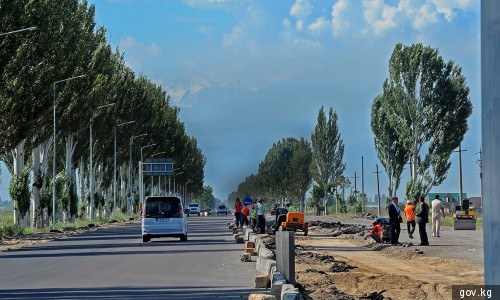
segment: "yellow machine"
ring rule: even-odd
[[[462,205],[457,205],[454,215],[454,230],[476,230],[476,221],[475,210],[474,206],[470,206],[470,203],[468,199],[462,200]]]
[[[308,224],[309,223],[305,222],[304,214],[300,212],[288,212],[286,216],[286,221],[281,224],[282,228],[282,230],[287,231],[295,231],[300,230],[304,232],[304,236],[307,236],[308,232]]]

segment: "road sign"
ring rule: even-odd
[[[251,198],[247,197],[245,198],[244,198],[243,202],[244,206],[247,206],[252,204],[253,202]]]
[[[143,164],[143,176],[159,176],[161,175],[166,176],[174,176],[174,160],[171,158],[147,158]]]

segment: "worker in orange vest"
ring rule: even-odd
[[[415,207],[411,201],[407,199],[407,204],[404,210],[406,221],[407,219],[407,228],[410,240],[411,239],[413,239],[413,234],[415,230],[416,222],[416,216]],[[411,226],[411,231],[410,229]]]
[[[248,226],[249,224],[248,217],[250,214],[250,209],[252,208],[252,204],[250,204],[246,206],[241,210],[242,217],[241,228],[243,228],[243,225]]]
[[[382,238],[383,228],[380,226],[378,221],[377,220],[373,220],[372,223],[373,229],[370,231],[371,232],[364,237],[365,240],[369,237],[373,238],[377,243],[381,243],[382,242]]]

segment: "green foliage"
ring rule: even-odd
[[[10,237],[19,235],[23,235],[25,232],[25,227],[18,224],[9,225],[5,224],[0,224],[0,238],[5,236],[6,237]]]
[[[326,190],[331,186],[335,189],[339,185],[339,181],[346,167],[343,162],[344,150],[344,145],[339,131],[337,114],[330,108],[327,121],[323,106],[318,113],[317,123],[314,130],[311,134],[312,146],[312,160],[310,170],[311,178],[322,188]]]
[[[389,61],[389,78],[385,80],[383,87],[383,94],[376,98],[372,107],[372,125],[375,124],[374,132],[381,141],[394,141],[408,153],[412,164],[413,172],[413,183],[407,185],[407,193],[417,194],[413,189],[420,187],[419,194],[427,194],[432,187],[441,184],[445,178],[451,165],[449,159],[454,149],[458,147],[468,129],[467,120],[472,112],[472,105],[469,96],[469,90],[465,78],[461,73],[461,68],[452,61],[445,62],[439,54],[438,50],[418,44],[407,46],[397,44]],[[392,159],[395,168],[402,168],[401,161],[396,158]],[[382,128],[383,124],[378,118],[385,117],[390,127]],[[393,147],[393,155],[397,157],[397,150]],[[391,170],[392,175],[398,176],[398,172]]]
[[[303,196],[307,190],[310,184],[309,168],[312,157],[310,146],[308,142],[304,139],[287,138],[275,143],[268,152],[263,160],[259,165],[259,170],[258,177],[262,186],[264,186],[265,191],[278,198],[283,196],[288,197],[293,197],[298,198]]]
[[[105,28],[95,26],[95,7],[84,0],[43,0],[39,1],[17,0],[5,0],[0,6],[0,28],[6,31],[33,26],[37,27],[36,31],[7,36],[0,40],[0,146],[0,157],[6,157],[16,145],[23,144],[27,153],[52,136],[52,113],[54,97],[56,102],[58,153],[62,153],[64,137],[72,136],[78,145],[73,152],[73,160],[88,159],[89,139],[89,119],[93,119],[93,158],[96,165],[101,165],[104,173],[100,184],[108,188],[112,183],[114,153],[112,127],[117,124],[130,121],[130,116],[134,116],[135,125],[124,130],[116,130],[117,145],[129,145],[131,136],[147,133],[149,139],[154,136],[157,146],[144,150],[144,157],[159,151],[165,151],[165,157],[173,157],[176,165],[185,173],[177,178],[179,183],[192,182],[189,187],[191,192],[201,195],[203,188],[205,158],[194,137],[188,135],[179,117],[179,108],[172,105],[169,97],[161,86],[154,84],[144,76],[138,76],[126,65],[123,55],[118,49],[114,52],[106,39],[107,34]],[[64,180],[64,188],[60,186],[60,180],[56,180],[58,206],[67,208],[72,212],[76,211],[73,179]],[[135,144],[147,142],[146,137],[134,140],[132,147],[119,147],[116,154],[118,162],[130,161],[129,149],[134,157],[139,157],[140,148]],[[51,188],[42,189],[42,207],[51,207]],[[114,102],[115,106],[97,110],[97,107]],[[56,169],[61,170],[62,160],[59,154]],[[38,180],[38,173],[35,185],[43,188],[43,180]],[[87,76],[73,80],[65,80],[82,74]]]
[[[397,190],[400,184],[401,175],[403,168],[409,157],[409,153],[400,143],[397,131],[391,127],[388,121],[387,113],[384,109],[383,103],[388,100],[382,98],[387,95],[382,95],[376,97],[372,105],[371,118],[371,127],[374,134],[375,148],[377,152],[377,155],[385,170],[388,177],[388,188],[389,196],[392,196]]]
[[[19,176],[15,176],[11,179],[9,189],[9,194],[14,204],[14,206],[18,212],[21,219],[24,217],[30,206],[30,200],[31,198],[29,184],[29,172],[30,172],[29,168],[25,168]]]

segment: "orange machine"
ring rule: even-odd
[[[300,230],[304,232],[304,236],[307,236],[308,232],[308,224],[309,223],[305,222],[304,214],[300,212],[288,212],[286,217],[286,221],[281,224],[282,228],[282,230],[291,231],[295,231]]]

